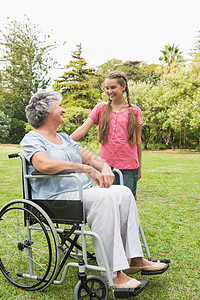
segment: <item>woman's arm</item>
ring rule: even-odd
[[[76,173],[86,173],[90,172],[93,168],[91,166],[83,164],[75,163],[63,160],[49,158],[46,152],[41,151],[37,151],[32,157],[31,161],[33,166],[40,172],[46,174],[56,174],[62,171],[67,170],[72,170]]]
[[[114,176],[110,168],[103,159],[94,154],[86,149],[82,149],[80,154],[83,162],[82,164],[76,163],[71,162],[63,160],[49,158],[45,152],[41,151],[36,152],[32,157],[31,161],[34,167],[40,172],[46,174],[56,174],[64,170],[72,170],[76,173],[87,173],[101,188],[109,187],[112,183],[114,179]]]
[[[72,140],[77,141],[83,137],[90,129],[94,124],[94,122],[89,116],[84,123],[70,135],[71,139],[74,139]]]

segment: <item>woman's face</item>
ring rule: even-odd
[[[65,112],[65,111],[62,107],[60,102],[58,100],[53,107],[51,112],[50,112],[48,117],[52,119],[52,121],[53,121],[59,125],[64,123],[64,120],[63,115]]]
[[[123,93],[125,90],[126,86],[125,83],[122,87],[118,82],[117,79],[111,79],[107,78],[105,81],[105,86],[106,92],[111,101],[117,100],[121,100],[119,99],[123,98]]]

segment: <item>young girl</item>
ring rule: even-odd
[[[108,164],[120,170],[123,174],[124,184],[130,188],[136,200],[136,192],[137,182],[141,177],[141,160],[142,156],[141,137],[141,133],[142,117],[140,108],[135,105],[132,105],[130,101],[128,85],[126,76],[121,72],[115,71],[107,75],[105,81],[105,87],[108,98],[108,103],[103,102],[96,105],[85,122],[77,130],[72,133],[71,138],[76,141],[77,141],[86,134],[93,125],[99,125],[99,139],[101,143],[100,156],[105,159]],[[119,179],[116,177],[114,184],[119,184]],[[124,97],[124,92],[126,92],[126,101]]]

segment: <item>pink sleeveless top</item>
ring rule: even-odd
[[[119,112],[111,112],[109,133],[108,138],[106,144],[101,144],[100,155],[110,165],[116,168],[121,169],[138,169],[139,165],[137,150],[137,145],[131,146],[128,141],[127,131],[128,121],[128,117],[129,109]],[[89,115],[89,116],[94,122],[97,126],[99,123],[102,111],[106,103],[104,102],[96,105]],[[143,125],[141,112],[140,108],[133,104],[132,109],[138,125],[139,126]]]

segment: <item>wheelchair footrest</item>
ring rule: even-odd
[[[170,263],[170,259],[159,259],[155,260],[152,260],[152,262],[157,262],[158,260],[163,263]]]
[[[142,270],[141,273],[141,275],[159,275],[164,273],[169,267],[169,263],[167,261],[171,262],[169,261],[171,260],[160,259],[162,260],[152,260],[152,262],[156,262],[159,261],[166,264],[166,267],[160,270],[150,271],[146,270]]]
[[[114,289],[114,292],[115,298],[126,298],[130,299],[130,298],[138,295],[139,294],[145,289],[149,282],[148,280],[140,280],[141,284],[142,282],[141,286],[135,289],[119,289],[121,288]]]

